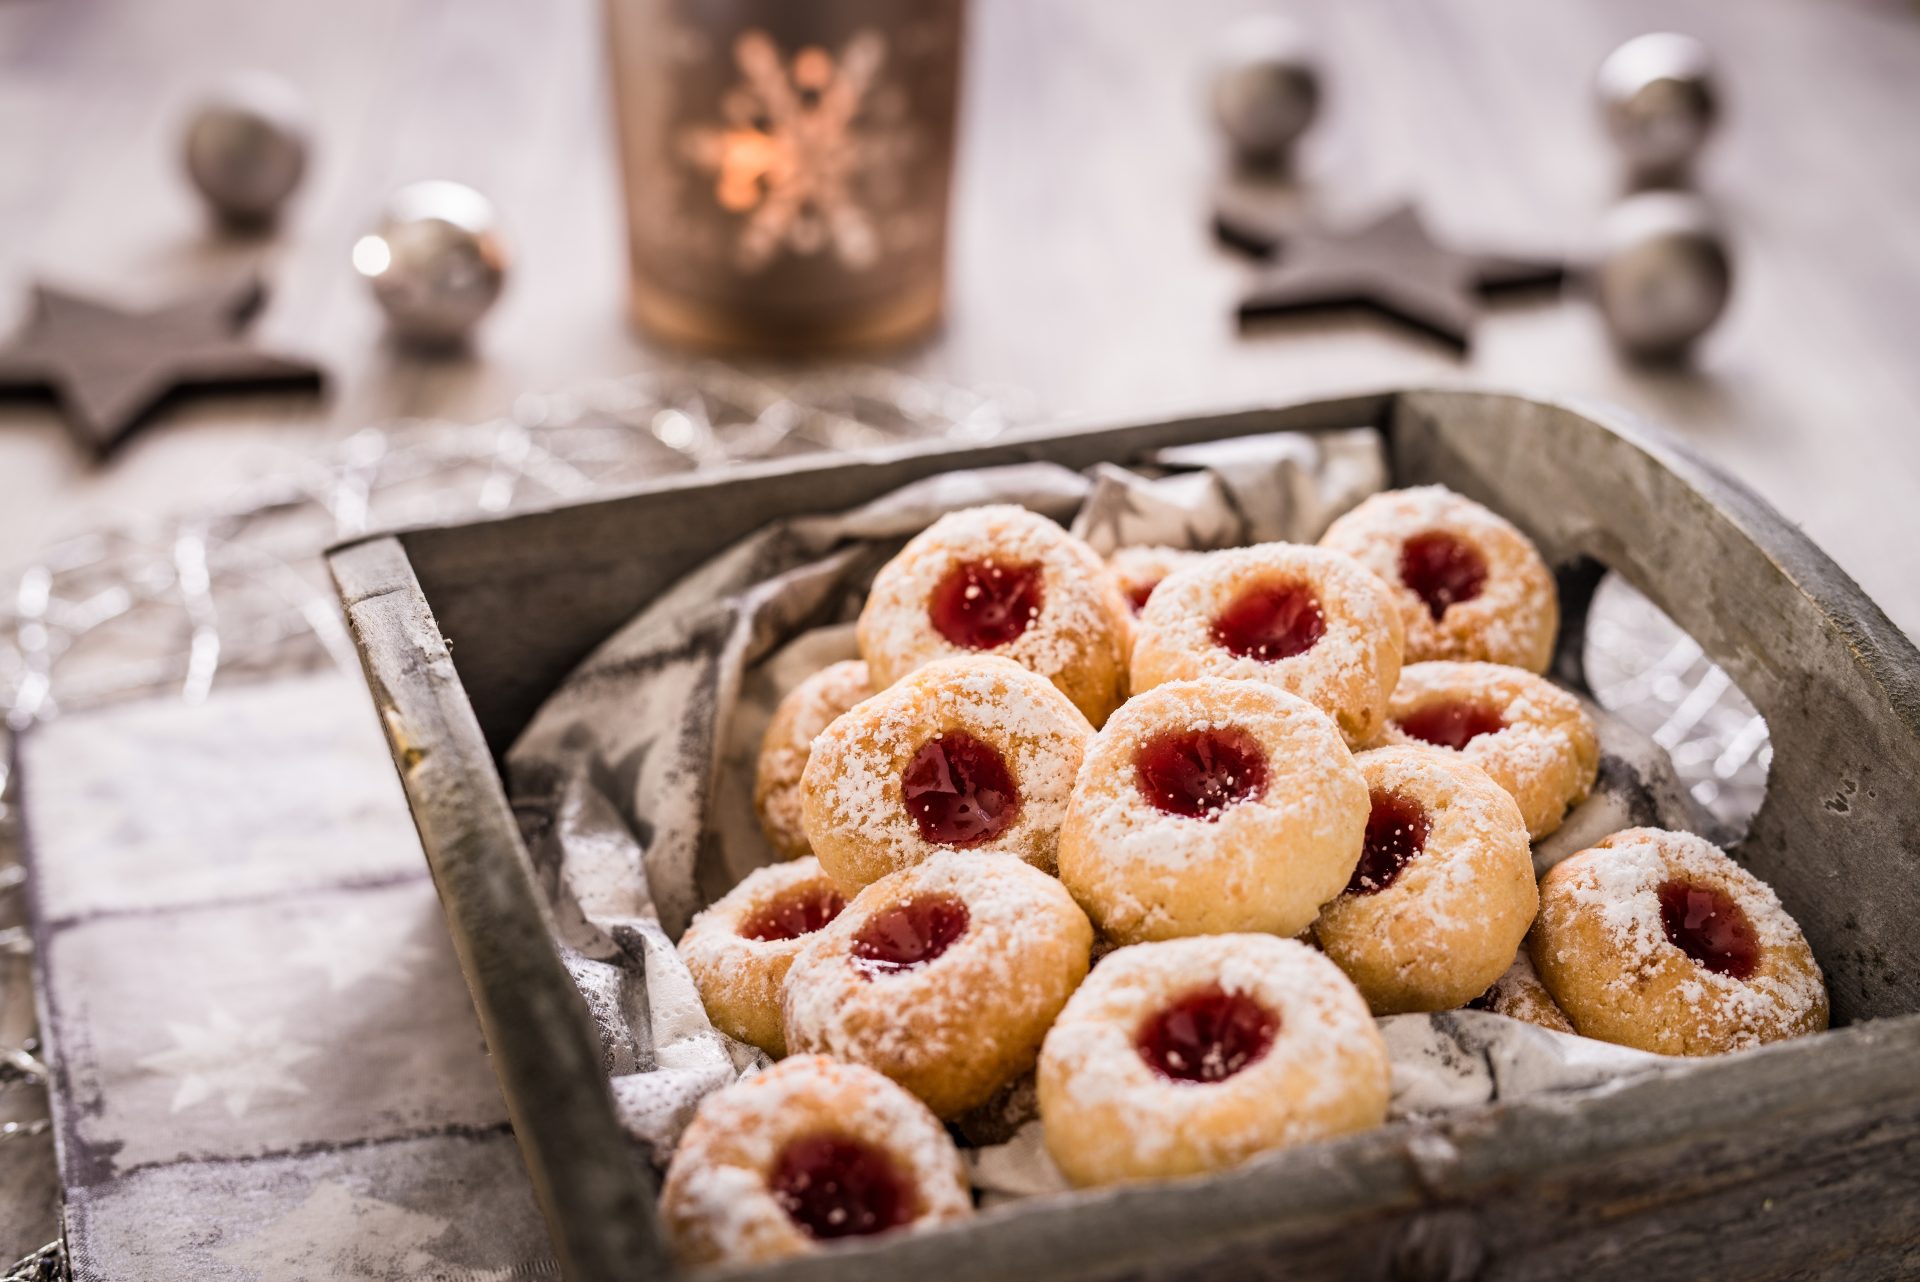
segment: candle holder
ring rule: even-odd
[[[627,217],[633,318],[657,338],[709,347],[803,351],[884,345],[918,335],[936,322],[942,307],[964,0],[731,0],[605,0]]]

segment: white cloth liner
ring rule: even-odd
[[[1313,541],[1333,518],[1387,483],[1378,434],[1365,429],[1318,435],[1280,433],[1159,451],[1126,468],[1103,463],[1083,475],[1045,463],[937,475],[844,514],[775,522],[692,572],[601,646],[554,692],[508,755],[509,791],[552,905],[560,945],[595,1021],[623,1123],[649,1159],[663,1166],[701,1098],[767,1060],[714,1029],[671,943],[695,912],[772,856],[753,816],[750,792],[760,737],[779,697],[809,673],[854,653],[851,624],[873,573],[904,541],[944,512],[989,502],[1016,503],[1064,522],[1103,553],[1138,543],[1210,548],[1268,541]],[[1578,1090],[1671,1062],[1476,1011],[1383,1019],[1394,1068],[1393,1114],[1403,1116],[1540,1092]],[[1697,823],[1662,752],[1602,716],[1602,784],[1566,829],[1588,840],[1627,823]],[[992,1200],[1064,1189],[1043,1150],[1036,1121],[1003,1144],[969,1151],[977,1186]],[[1581,847],[1549,842],[1536,852],[1542,862]]]

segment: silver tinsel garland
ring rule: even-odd
[[[321,457],[290,456],[285,472],[217,508],[84,535],[55,545],[0,586],[0,707],[15,729],[61,710],[174,688],[188,701],[204,698],[216,678],[296,669],[332,660],[356,668],[317,554],[326,544],[379,527],[454,519],[561,502],[690,469],[937,437],[976,443],[1002,432],[1020,405],[1006,394],[988,396],[873,368],[781,380],[709,365],[612,381],[569,393],[521,396],[507,416],[475,425],[416,419],[360,431]]]
[[[15,1263],[0,1278],[0,1282],[65,1282],[70,1277],[63,1244],[57,1240],[48,1243]]]

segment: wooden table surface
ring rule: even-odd
[[[1242,2],[978,0],[971,34],[950,317],[939,337],[893,359],[955,381],[1017,385],[1050,411],[1118,414],[1283,399],[1363,386],[1465,381],[1603,397],[1651,414],[1756,486],[1835,555],[1910,633],[1920,631],[1920,543],[1910,511],[1920,460],[1920,11],[1895,3],[1422,0],[1365,0],[1292,6],[1325,50],[1330,94],[1304,159],[1303,199],[1338,215],[1411,192],[1455,238],[1580,251],[1617,186],[1590,100],[1593,67],[1623,37],[1661,27],[1700,34],[1722,60],[1731,112],[1701,178],[1733,232],[1740,275],[1732,310],[1689,370],[1637,373],[1614,356],[1590,307],[1571,299],[1500,308],[1483,326],[1470,360],[1363,318],[1281,323],[1243,337],[1231,315],[1247,266],[1210,242],[1205,215],[1221,162],[1200,104],[1208,52]],[[556,389],[668,359],[626,330],[620,224],[593,0],[334,0],[326,5],[256,4],[241,0],[13,0],[0,6],[0,327],[9,327],[38,276],[132,300],[159,299],[220,269],[258,261],[277,288],[261,336],[323,359],[335,376],[327,404],[263,397],[193,402],[171,411],[103,470],[82,462],[45,408],[0,406],[0,562],[99,521],[208,499],[314,445],[397,413],[486,417],[526,390]],[[468,180],[495,198],[519,250],[513,282],[470,358],[427,362],[394,350],[345,256],[387,191],[429,175]],[[318,159],[286,225],[266,240],[231,241],[212,234],[177,168],[179,117],[196,90],[227,69],[279,70],[310,95],[318,118]]]

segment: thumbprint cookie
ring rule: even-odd
[[[1390,701],[1384,743],[1396,745],[1424,745],[1453,751],[1486,772],[1516,800],[1531,838],[1537,841],[1558,829],[1570,808],[1586,798],[1597,776],[1599,750],[1596,729],[1577,698],[1540,677],[1508,665],[1435,661],[1408,665]]]
[[[1034,1066],[1042,1038],[1089,968],[1093,927],[1058,881],[1009,856],[947,852],[867,886],[830,927],[805,942],[789,970],[782,999],[786,1043],[795,1052],[816,1052],[867,1065],[908,1089],[943,1118],[953,1118],[979,1106]]]
[[[1311,924],[1321,905],[1344,889],[1360,855],[1367,819],[1368,787],[1334,723],[1308,702],[1264,683],[1208,678],[1164,683],[1132,699],[1094,736],[1080,770],[1059,842],[1059,876],[1107,938],[1119,943],[1244,931],[1293,935]]]
[[[974,1210],[962,1159],[946,1130],[922,1104],[876,1072],[814,1055],[791,1058],[706,1097],[675,1152],[662,1191],[660,1212],[677,1257],[687,1266],[758,1263],[813,1253],[829,1243],[968,1219]]]
[[[1363,854],[1343,893],[1322,909],[1314,931],[1322,950],[1355,982],[1376,1015],[1454,1009],[1482,994],[1510,964],[1536,915],[1537,892],[1526,829],[1514,800],[1484,772],[1454,754],[1419,748],[1385,748],[1362,753],[1355,760],[1371,791]]]
[[[1159,583],[1176,571],[1195,565],[1205,557],[1206,553],[1168,547],[1143,545],[1121,548],[1108,557],[1107,564],[1134,615],[1138,615]]]
[[[834,720],[873,693],[866,664],[856,659],[832,664],[799,683],[779,703],[763,737],[757,763],[754,794],[755,808],[768,841],[781,859],[796,859],[811,853],[802,818],[801,781],[813,739]]]
[[[1511,966],[1482,995],[1469,1005],[1470,1009],[1483,1010],[1561,1033],[1574,1033],[1574,1027],[1539,978],[1527,947],[1519,949]]]
[[[1625,830],[1558,864],[1541,882],[1541,914],[1530,941],[1532,959],[1545,985],[1579,1034],[1662,1054],[1701,1056],[1738,1050],[1823,1030],[1828,1024],[1828,997],[1822,973],[1800,929],[1769,887],[1706,840],[1690,834],[1643,828]]]
[[[1094,725],[1101,724],[1124,697],[1128,609],[1099,554],[1046,518],[1012,505],[994,505],[949,513],[913,539],[877,574],[858,622],[858,644],[877,687],[887,687],[927,662],[956,655],[991,654],[1014,661],[1054,683]]]
[[[1386,1047],[1361,995],[1334,965],[1306,945],[1265,935],[1223,935],[1127,946],[1107,956],[1073,997],[1045,1041],[1037,1083],[1044,1138],[1054,1162],[1079,1187],[1188,1175],[1230,1167],[1268,1150],[1372,1128],[1384,1122],[1391,1090]]]
[[[810,846],[830,875],[853,890],[945,850],[1012,854],[1049,873],[1055,869],[1058,833],[1091,727],[1071,702],[1045,679],[1004,658],[982,656],[942,659],[920,669],[836,719],[815,739],[802,780],[802,815]]]
[[[785,1053],[779,999],[786,973],[804,940],[834,920],[846,905],[846,895],[810,856],[757,870],[691,921],[677,948],[692,975],[711,1022],[723,1032],[778,1057]]]
[[[1166,578],[1151,595],[1137,623],[1131,657],[1131,682],[1135,694],[1171,681],[1209,676],[1262,681],[1306,699],[1332,717],[1352,746],[1364,744],[1379,732],[1402,662],[1403,624],[1386,585],[1352,558],[1322,549],[1277,542],[1216,553]]]
[[[1475,660],[1515,666],[1543,674],[1551,661],[1559,620],[1556,581],[1535,546],[1511,523],[1479,504],[1438,485],[1376,494],[1331,524],[1320,546],[1352,556],[1381,578],[1393,592],[1405,627],[1406,661]]]

